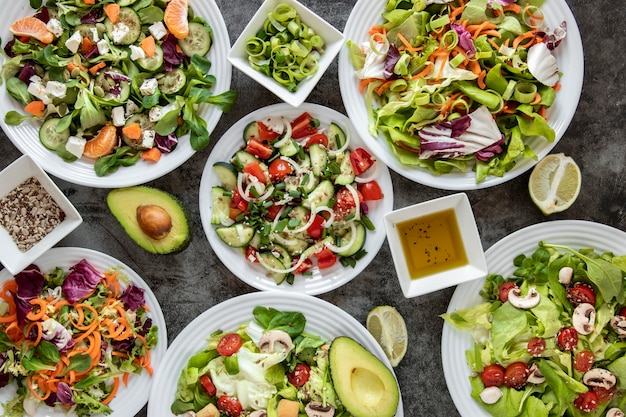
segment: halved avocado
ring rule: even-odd
[[[112,190],[108,193],[107,202],[110,211],[119,222],[127,233],[139,246],[152,253],[159,254],[164,254],[181,251],[189,245],[192,236],[191,229],[192,222],[190,214],[184,203],[175,196],[165,191],[147,186],[134,186]]]
[[[391,370],[380,360],[352,338],[345,336],[334,338],[331,344],[329,352],[329,362],[331,376],[336,393],[348,412],[354,417],[394,417],[399,403],[399,389],[395,378]]]

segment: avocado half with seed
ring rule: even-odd
[[[399,403],[399,390],[395,377],[390,369],[381,361],[355,340],[345,335],[334,339],[331,344],[329,351],[329,358],[330,372],[336,394],[349,413],[354,417],[393,417],[396,413]]]
[[[191,219],[190,214],[184,203],[175,196],[162,190],[147,186],[134,186],[111,190],[107,197],[107,204],[111,212],[127,233],[139,246],[152,253],[159,254],[164,254],[181,251],[187,247],[191,240]]]

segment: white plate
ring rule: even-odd
[[[188,160],[195,152],[191,147],[188,134],[181,138],[175,150],[169,154],[164,154],[160,161],[155,164],[140,160],[132,167],[122,167],[116,172],[108,176],[98,177],[93,169],[93,162],[86,158],[67,164],[53,152],[45,148],[38,139],[39,122],[26,121],[18,126],[8,126],[4,121],[5,114],[12,109],[24,114],[23,108],[7,93],[3,85],[0,96],[0,122],[3,130],[16,147],[24,154],[28,154],[48,173],[72,183],[99,188],[115,188],[142,184],[160,177],[172,171]],[[205,18],[213,30],[214,42],[207,57],[212,64],[210,73],[217,78],[212,90],[215,95],[230,89],[232,67],[226,58],[230,47],[230,41],[226,26],[219,9],[214,0],[190,0],[190,4],[196,15]],[[0,16],[0,35],[3,47],[12,37],[8,29],[11,23],[20,18],[34,13],[27,0],[18,0],[12,7],[6,8]],[[222,114],[221,110],[214,106],[202,105],[198,111],[206,122],[209,133],[215,128]],[[4,63],[4,54],[0,58],[0,64]]]
[[[383,164],[379,163],[377,180],[384,193],[383,201],[368,202],[369,211],[368,216],[375,226],[375,231],[368,231],[364,248],[368,253],[365,257],[358,261],[354,268],[345,268],[338,262],[333,266],[321,271],[315,269],[312,276],[297,276],[293,285],[286,284],[276,285],[273,279],[266,276],[264,267],[246,261],[240,250],[229,247],[220,240],[215,231],[215,226],[211,224],[212,207],[211,188],[220,184],[213,171],[212,165],[219,161],[229,161],[232,156],[243,144],[243,130],[248,123],[270,116],[284,116],[292,120],[306,111],[319,120],[322,126],[328,126],[330,122],[338,122],[340,126],[349,127],[351,134],[351,149],[358,147],[369,149],[363,142],[346,116],[334,110],[315,104],[305,103],[298,108],[282,103],[265,107],[246,115],[234,125],[222,136],[209,156],[202,175],[199,194],[200,214],[205,233],[214,251],[231,272],[250,285],[260,290],[269,290],[274,289],[315,295],[330,291],[348,282],[364,270],[377,254],[385,239],[384,214],[393,210],[393,187],[388,169]]]
[[[170,346],[161,365],[155,374],[148,405],[148,416],[153,417],[173,417],[170,408],[174,400],[179,376],[190,357],[206,347],[208,337],[213,331],[234,329],[253,320],[252,310],[257,306],[271,307],[283,311],[299,311],[306,316],[306,333],[318,335],[329,341],[338,336],[349,336],[357,341],[378,358],[391,370],[391,365],[378,344],[369,333],[358,321],[341,309],[319,298],[295,293],[286,298],[283,292],[267,291],[247,294],[230,299],[215,306],[204,312],[183,329]],[[396,417],[404,417],[401,395]]]
[[[393,154],[385,138],[381,135],[374,137],[368,132],[368,119],[364,96],[359,91],[359,81],[354,74],[354,68],[350,60],[348,48],[344,46],[339,57],[339,81],[342,96],[348,115],[367,144],[392,170],[413,181],[436,188],[451,190],[469,190],[487,188],[507,181],[520,175],[535,165],[537,161],[525,159],[502,177],[490,176],[479,184],[475,184],[475,173],[471,171],[466,173],[453,173],[436,176],[425,169],[401,164]],[[554,104],[547,112],[548,121],[555,131],[557,139],[552,143],[537,138],[528,142],[540,159],[549,153],[564,134],[573,117],[579,100],[582,87],[584,65],[582,43],[576,21],[565,0],[552,0],[544,3],[542,7],[548,28],[553,29],[559,26],[564,20],[567,24],[567,37],[554,52],[560,69],[563,75],[560,81],[562,87],[558,93]],[[368,0],[359,0],[353,9],[346,23],[344,34],[345,39],[360,44],[368,39],[368,31],[371,26],[382,21],[381,15],[384,10],[385,2],[372,2]]]
[[[133,284],[143,289],[146,304],[150,310],[149,316],[152,320],[153,325],[158,326],[158,345],[151,351],[151,365],[155,371],[166,355],[167,343],[167,337],[166,324],[159,303],[147,284],[139,275],[126,265],[111,256],[90,249],[71,247],[60,247],[51,249],[42,256],[36,260],[35,264],[44,272],[51,270],[58,266],[66,270],[77,263],[84,259],[101,271],[116,267],[130,279]],[[153,379],[145,370],[139,375],[133,374],[129,379],[128,386],[121,386],[116,396],[109,405],[113,411],[108,417],[124,417],[133,416],[141,410],[149,398],[149,388],[152,383]],[[41,405],[33,417],[69,417],[76,416],[75,412],[69,414]],[[8,386],[0,391],[0,403],[4,403],[12,399],[14,391]],[[6,270],[1,270],[0,275],[0,284],[14,277]]]
[[[514,270],[513,259],[521,253],[532,254],[540,241],[567,245],[575,249],[593,247],[599,252],[610,251],[617,255],[626,253],[626,232],[602,224],[576,220],[565,220],[536,224],[517,231],[505,237],[486,251],[487,262],[489,273],[498,273],[505,277],[511,276]],[[473,340],[469,332],[464,332],[444,322],[442,338],[442,360],[445,377],[449,391],[459,413],[464,417],[491,417],[477,402],[471,398],[471,388],[469,378],[471,371],[465,359],[465,350],[473,348]],[[459,286],[455,291],[448,307],[448,313],[473,307],[483,301],[479,294],[486,280],[480,279]]]

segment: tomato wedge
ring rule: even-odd
[[[326,148],[328,147],[328,136],[322,133],[317,133],[310,136],[306,143],[306,147],[308,147],[314,144],[319,144]]]
[[[247,144],[245,151],[261,159],[268,159],[272,156],[273,152],[273,148],[270,146],[265,144],[258,140],[254,139],[250,139]]]
[[[383,193],[381,188],[377,181],[370,181],[368,182],[359,184],[358,190],[363,197],[363,201],[370,201],[381,200],[383,197]]]
[[[266,125],[262,122],[261,121],[257,121],[257,129],[259,137],[259,141],[260,140],[264,142],[268,142],[271,141],[279,136],[279,133],[276,132],[272,130]]]
[[[306,137],[317,133],[317,127],[319,126],[319,122],[311,116],[308,112],[304,112],[299,116],[291,123],[292,131],[292,138],[297,139]]]
[[[354,172],[357,176],[362,174],[368,170],[375,162],[371,155],[363,148],[355,148],[350,154],[350,159]]]
[[[315,214],[315,217],[311,225],[307,228],[307,232],[310,237],[315,239],[319,239],[322,236],[323,232],[323,225],[325,221],[324,217],[318,214]]]
[[[256,161],[252,161],[245,165],[243,169],[243,172],[253,176],[259,181],[264,184],[267,182],[264,171],[260,164]]]
[[[317,264],[320,269],[324,269],[330,267],[336,263],[337,257],[329,248],[326,247],[319,252],[314,255],[317,259]]]

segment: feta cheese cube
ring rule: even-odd
[[[124,126],[125,122],[125,111],[123,106],[118,106],[113,108],[111,112],[112,122],[114,126],[119,127]]]
[[[64,29],[61,23],[58,19],[52,18],[51,18],[46,25],[47,29],[54,34],[57,38],[61,36],[63,34],[64,30]]]
[[[98,50],[99,54],[102,55],[108,53],[110,50],[108,43],[105,39],[101,39],[96,43]]]
[[[83,155],[84,149],[86,143],[86,139],[79,137],[74,136],[70,136],[67,141],[65,145],[66,150],[78,158],[79,158]]]
[[[111,36],[114,43],[117,44],[121,43],[122,39],[129,33],[130,29],[127,25],[121,22],[117,22],[114,26],[113,30],[111,32]]]
[[[72,53],[76,53],[81,43],[82,39],[82,37],[79,31],[75,31],[67,40],[65,43],[65,45]]]
[[[161,107],[155,106],[150,109],[149,114],[149,119],[151,122],[155,122],[159,121],[162,117],[164,113],[162,111]]]
[[[135,61],[135,60],[147,57],[144,51],[141,47],[134,45],[130,45],[131,54],[130,56],[131,60]]]
[[[151,78],[144,80],[139,89],[141,94],[144,96],[151,95],[155,93],[157,89],[158,85],[156,78]]]
[[[90,29],[92,35],[91,37],[93,42],[96,43],[100,40],[99,35],[97,28],[93,27]]]
[[[155,135],[155,131],[151,129],[147,129],[142,131],[142,142],[141,147],[147,149],[151,149],[154,145]]]
[[[163,22],[159,21],[149,26],[149,29],[148,27],[150,33],[156,40],[160,40],[167,34],[167,30]]]
[[[52,101],[48,95],[44,87],[41,83],[37,82],[31,82],[28,86],[27,91],[32,95],[43,102],[45,104],[50,104]]]
[[[67,88],[65,84],[57,81],[48,81],[45,88],[45,91],[48,96],[59,98],[64,98],[66,94]]]
[[[30,82],[33,83],[42,83],[42,78],[40,76],[36,75],[32,75],[29,79]]]
[[[131,100],[130,100],[126,102],[125,116],[128,117],[129,117],[136,113],[139,109],[138,105],[135,102]]]

